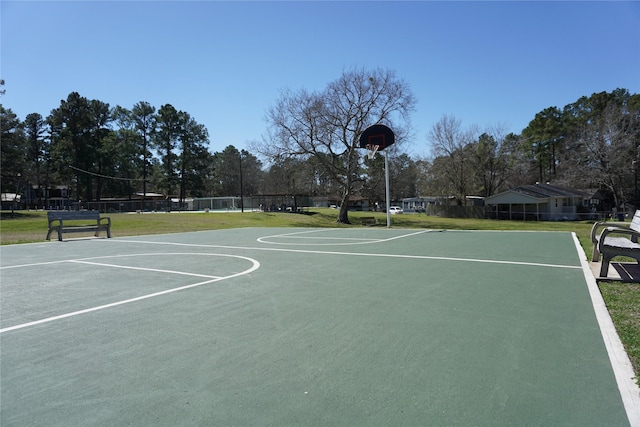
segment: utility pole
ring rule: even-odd
[[[244,213],[243,191],[243,180],[242,159],[242,150],[240,150],[239,153],[239,164],[240,192],[240,196],[241,212]]]

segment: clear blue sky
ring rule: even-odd
[[[1,0],[1,76],[6,82],[2,104],[23,119],[34,111],[46,117],[73,90],[85,97],[129,108],[143,100],[158,108],[168,102],[208,128],[212,151],[220,151],[229,144],[243,149],[266,133],[265,110],[277,101],[280,89],[321,89],[352,67],[394,69],[409,85],[419,101],[411,120],[416,133],[405,149],[417,154],[427,153],[427,133],[443,114],[455,115],[466,126],[505,125],[508,131],[519,133],[539,111],[551,106],[561,107],[596,92],[625,88],[632,93],[640,93],[640,2],[340,2],[104,1],[13,1]]]

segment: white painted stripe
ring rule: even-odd
[[[221,254],[215,254],[199,252],[151,252],[149,253],[136,253],[128,254],[104,255],[89,257],[74,259],[67,259],[63,260],[24,264],[2,267],[2,269],[17,268],[23,268],[56,264],[72,262],[79,263],[96,260],[119,258],[142,257],[153,257],[165,255],[176,256],[182,256],[186,255],[190,256],[229,257],[236,257],[235,255]],[[169,271],[175,274],[190,274],[184,272],[174,271]],[[114,264],[104,264],[110,266],[115,266],[124,268],[127,266],[123,266]],[[213,278],[218,276],[201,275],[202,277],[209,278]],[[164,270],[155,270],[159,272]]]
[[[65,263],[69,261],[67,260],[57,260],[59,261],[40,262],[36,263],[22,264],[17,265],[5,266],[0,267],[0,270],[18,268],[22,268],[34,266],[52,265],[61,263]]]
[[[116,268],[121,269],[127,269],[163,273],[181,275],[199,277],[203,278],[216,279],[220,278],[220,276],[215,276],[200,274],[170,270],[157,269],[151,268],[139,267],[127,266],[112,264],[93,262],[90,261],[74,260],[67,261],[71,263],[85,264],[99,266]]]
[[[102,310],[115,307],[156,297],[180,291],[197,287],[216,282],[241,276],[252,272],[256,270],[260,267],[260,263],[254,259],[242,256],[223,254],[208,254],[206,255],[229,257],[237,258],[249,261],[253,265],[249,269],[228,276],[220,277],[192,284],[144,295],[137,297],[85,309],[34,321],[0,329],[0,334],[12,331],[26,328],[63,319],[77,316]]]
[[[423,230],[412,233],[406,234],[393,237],[382,240],[384,242],[390,241],[403,238],[410,237],[412,236],[430,232],[434,231],[432,230]]]
[[[588,289],[602,336],[618,386],[620,393],[631,427],[640,427],[640,388],[634,380],[635,376],[631,362],[618,335],[594,276],[585,253],[575,233],[572,233],[573,238],[581,263]]]
[[[337,228],[317,228],[319,229],[314,229],[301,231],[297,231],[289,233],[285,233],[277,235],[273,235],[276,236],[286,236],[304,234],[318,233],[320,232],[329,231],[340,230]]]
[[[359,237],[352,238],[346,237],[321,237],[315,236],[311,237],[305,236],[285,235],[287,236],[279,235],[274,236],[270,236],[266,237],[267,238],[281,238],[294,239],[318,240],[331,240],[340,241],[344,240],[351,241],[370,241],[379,242],[384,240],[379,239]],[[257,241],[264,241],[265,237],[257,238]],[[263,242],[266,243],[273,243],[271,242]],[[288,244],[287,242],[283,244]]]

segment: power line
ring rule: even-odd
[[[109,179],[127,181],[145,181],[145,179],[143,178],[125,178],[110,176],[105,175],[92,172],[81,169],[71,165],[69,165],[70,168],[83,173],[93,176]]]

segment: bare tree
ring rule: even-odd
[[[409,130],[409,114],[414,108],[416,101],[407,83],[397,78],[394,71],[379,69],[372,70],[356,69],[344,72],[340,78],[330,83],[323,92],[309,92],[303,89],[296,92],[284,91],[276,104],[267,111],[267,121],[269,125],[268,137],[254,146],[255,150],[271,159],[290,156],[315,159],[330,177],[341,184],[341,207],[337,222],[349,224],[348,213],[349,201],[355,181],[359,179],[358,172],[362,157],[358,151],[358,141],[361,134],[368,126],[379,123],[385,124],[393,129],[400,143]]]
[[[456,196],[460,202],[464,203],[469,192],[469,183],[473,171],[471,167],[471,154],[470,145],[473,140],[474,131],[463,129],[461,121],[450,115],[443,115],[442,119],[434,124],[428,135],[432,150],[433,164],[438,166],[437,170],[447,184],[447,188],[440,189],[444,196],[447,191],[452,195]]]
[[[581,158],[587,176],[595,183],[611,191],[616,209],[621,207],[625,200],[624,186],[626,182],[631,182],[634,178],[633,160],[637,157],[635,151],[637,135],[633,130],[638,128],[637,121],[637,115],[628,113],[624,107],[610,104],[599,118],[585,124],[579,134],[579,142],[586,155]]]

